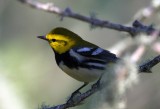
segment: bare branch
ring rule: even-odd
[[[59,105],[51,107],[45,105],[41,105],[43,106],[39,109],[66,109],[70,107],[74,107],[75,106],[80,105],[80,103],[93,94],[97,91],[98,91],[99,87],[98,88],[97,84],[92,85],[95,87],[93,87],[84,93],[80,94],[77,98],[79,98],[74,101],[70,101],[64,104]]]
[[[133,24],[133,27],[126,26],[119,24],[115,24],[117,23],[110,22],[106,20],[101,20],[94,17],[87,17],[77,13],[73,12],[70,8],[65,8],[67,9],[63,10],[56,6],[52,3],[42,3],[35,0],[19,0],[19,1],[28,5],[32,7],[33,8],[39,9],[44,11],[52,13],[57,14],[63,17],[68,17],[83,21],[84,22],[90,23],[91,25],[96,26],[102,27],[105,28],[113,29],[115,30],[129,33],[131,36],[135,36],[140,33],[143,33],[150,34],[154,31],[156,30],[151,26],[146,26],[137,21],[136,20]]]
[[[147,72],[151,73],[151,68],[160,62],[160,55],[158,55],[158,56],[147,62],[139,66],[139,71],[140,73]]]

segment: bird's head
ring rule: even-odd
[[[76,45],[80,43],[78,42],[83,42],[83,39],[81,37],[69,30],[61,27],[59,27],[54,29],[46,35],[44,36],[39,36],[37,37],[45,40],[48,41],[53,50],[57,53],[60,54],[64,53],[70,49],[74,46],[76,46]]]

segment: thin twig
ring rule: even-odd
[[[139,66],[139,72],[141,73],[145,72],[149,72],[150,73],[151,72],[151,68],[160,62],[160,55],[158,55],[158,56],[147,62]]]
[[[80,104],[80,103],[93,94],[98,91],[99,87],[98,88],[97,84],[94,84],[92,88],[88,90],[84,93],[80,94],[77,98],[79,98],[74,101],[71,101],[64,104],[61,104],[56,106],[50,107],[45,105],[41,105],[43,106],[39,109],[66,109],[70,107],[73,107]]]
[[[65,8],[67,9],[63,10],[56,6],[52,3],[42,3],[35,0],[17,0],[28,5],[32,7],[33,8],[34,8],[48,12],[60,15],[62,18],[63,20],[63,17],[68,17],[83,21],[84,22],[90,23],[91,25],[95,27],[95,26],[100,27],[112,29],[119,31],[126,32],[130,34],[131,36],[135,36],[140,33],[143,33],[150,34],[154,31],[157,29],[155,29],[151,26],[146,26],[137,21],[134,22],[132,27],[126,26],[119,24],[115,24],[117,23],[110,22],[106,20],[101,20],[91,16],[89,17],[73,12],[70,8]]]

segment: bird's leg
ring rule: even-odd
[[[80,90],[86,86],[87,85],[89,84],[87,83],[85,83],[75,91],[73,92],[70,98],[71,98],[78,93],[80,93],[79,90]]]
[[[97,82],[92,85],[92,88],[98,88],[96,87],[100,88],[100,83],[102,76],[103,75],[101,75]]]
[[[78,91],[80,90],[86,86],[87,85],[89,84],[85,82],[84,84],[75,91],[73,92],[71,96],[68,100],[67,102],[71,100],[72,100],[72,99],[77,93],[81,93]]]

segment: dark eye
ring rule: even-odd
[[[56,40],[57,39],[52,39],[52,42],[55,42]]]

